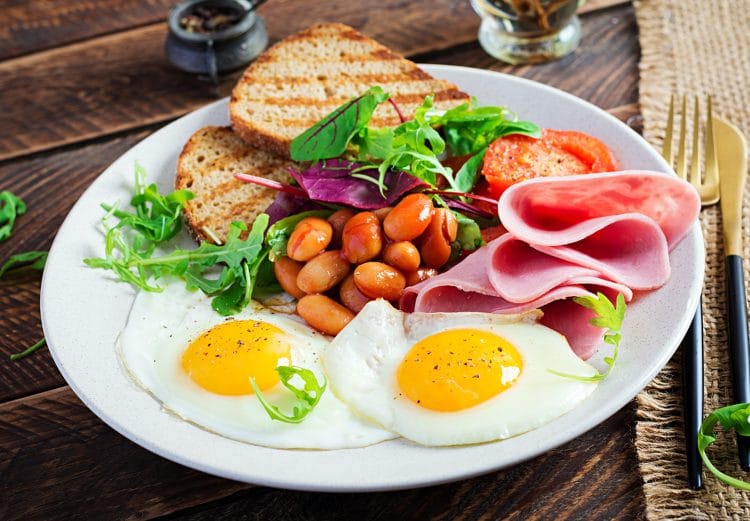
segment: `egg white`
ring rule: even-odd
[[[507,438],[535,429],[571,410],[595,389],[597,383],[586,383],[552,374],[547,369],[582,376],[595,375],[596,370],[575,355],[562,335],[537,323],[534,316],[512,317],[481,313],[402,313],[381,299],[367,304],[354,320],[332,341],[322,358],[332,390],[357,413],[404,437],[421,444],[434,446],[470,444]],[[523,360],[522,373],[510,388],[475,406],[455,412],[440,412],[421,407],[401,394],[397,380],[397,370],[402,360],[415,343],[428,336],[445,330],[465,328],[489,331],[506,339],[517,349]]]
[[[188,292],[182,283],[176,281],[167,285],[163,293],[139,292],[133,304],[127,323],[118,340],[118,353],[123,366],[135,382],[157,399],[167,411],[202,428],[235,440],[276,448],[336,449],[365,446],[396,437],[392,433],[359,419],[328,388],[315,408],[300,424],[290,424],[271,419],[254,395],[232,396],[214,394],[197,385],[181,368],[181,359],[184,349],[200,334],[225,320],[250,320],[267,322],[283,330],[291,339],[291,363],[314,372],[320,383],[324,377],[320,357],[329,344],[328,339],[290,317],[272,312],[255,303],[233,317],[221,317],[210,307],[210,298],[199,291]],[[263,392],[265,397],[284,411],[291,411],[292,394],[280,384]]]

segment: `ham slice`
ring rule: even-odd
[[[603,293],[612,300],[621,292],[628,302],[633,296],[633,290],[655,289],[664,284],[670,275],[668,252],[687,234],[700,209],[700,200],[691,185],[675,177],[656,172],[626,171],[611,173],[536,179],[517,184],[505,191],[499,203],[500,218],[508,233],[494,239],[443,274],[406,289],[400,303],[403,310],[429,312],[476,311],[499,313],[517,313],[540,307],[545,312],[541,322],[565,335],[575,352],[583,359],[590,357],[600,345],[603,331],[589,324],[593,312],[572,301],[571,297]]]
[[[623,171],[575,176],[536,178],[514,185],[504,192],[499,202],[498,212],[505,228],[516,237],[530,244],[552,246],[566,245],[585,239],[611,222],[602,217],[618,219],[628,214],[636,213],[651,218],[661,229],[671,250],[688,232],[700,210],[700,200],[696,191],[686,182],[672,175],[648,171]]]

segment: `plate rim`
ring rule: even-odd
[[[532,450],[528,450],[512,462],[500,463],[482,460],[453,473],[419,479],[403,479],[398,476],[392,476],[388,480],[363,484],[348,482],[315,483],[304,479],[297,480],[281,479],[261,473],[245,472],[240,473],[212,465],[204,464],[183,455],[171,448],[141,436],[130,427],[100,408],[96,402],[83,391],[69,373],[65,362],[55,348],[54,332],[50,328],[50,308],[46,303],[52,270],[44,270],[40,294],[40,312],[42,325],[54,362],[67,383],[79,399],[101,420],[123,436],[149,451],[190,468],[221,477],[254,484],[294,490],[332,492],[358,492],[381,491],[425,487],[470,478],[519,464],[569,442],[599,425],[633,399],[656,375],[667,364],[679,345],[679,341],[671,348],[663,350],[658,358],[633,386],[634,392],[620,393],[607,406],[593,412],[585,426],[579,426],[567,434],[546,442]],[[564,91],[539,82],[498,72],[469,67],[448,65],[420,64],[427,71],[441,78],[441,72],[452,72],[484,76],[522,85],[532,84],[536,87],[560,95],[575,103],[588,105],[598,113],[638,137],[669,172],[669,167],[644,139],[632,129],[610,114],[593,104]],[[73,206],[58,230],[65,228],[79,203],[103,181],[105,174],[125,159],[134,148],[147,140],[156,139],[184,118],[200,113],[208,113],[227,101],[223,98],[188,113],[150,135],[126,151],[108,166],[87,188]],[[704,254],[695,260],[698,278],[694,282],[698,289],[691,294],[686,306],[692,310],[697,305],[704,274],[705,252],[699,225],[695,223],[687,237],[697,242],[697,249]],[[57,233],[50,249],[48,264],[55,267],[57,254],[62,247]],[[683,337],[688,328],[692,313],[679,323],[679,338]],[[493,445],[501,442],[489,442],[482,445]],[[285,451],[281,449],[264,449],[272,451]],[[427,448],[431,450],[444,450],[441,448]]]

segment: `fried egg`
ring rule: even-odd
[[[550,370],[586,377],[597,373],[596,369],[576,356],[562,335],[537,323],[538,314],[511,317],[480,313],[402,313],[382,299],[369,303],[330,344],[322,359],[332,390],[357,413],[410,440],[432,446],[471,444],[506,438],[532,430],[562,415],[573,408],[595,389],[597,383],[585,382],[553,374]]]
[[[290,317],[272,312],[255,303],[233,317],[221,317],[211,308],[210,299],[201,292],[188,292],[182,283],[176,282],[167,285],[163,293],[140,292],[135,299],[127,323],[118,340],[118,352],[123,365],[134,381],[155,397],[166,410],[200,427],[232,439],[275,448],[337,449],[365,446],[395,437],[392,433],[358,418],[327,388],[316,406],[300,423],[291,424],[271,419],[257,398],[250,383],[251,376],[266,399],[286,412],[291,412],[295,398],[280,382],[276,366],[291,365],[311,370],[321,384],[325,381],[320,358],[330,342],[325,337]]]

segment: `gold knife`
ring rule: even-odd
[[[747,173],[747,143],[741,132],[734,126],[718,118],[714,118],[713,130],[717,154],[720,184],[720,195],[726,263],[726,303],[728,319],[728,334],[731,362],[733,399],[734,403],[750,403],[750,349],[748,345],[748,333],[747,312],[742,253],[742,227],[741,223],[744,186]],[[750,469],[750,438],[738,437],[738,455],[741,466],[745,469]]]

